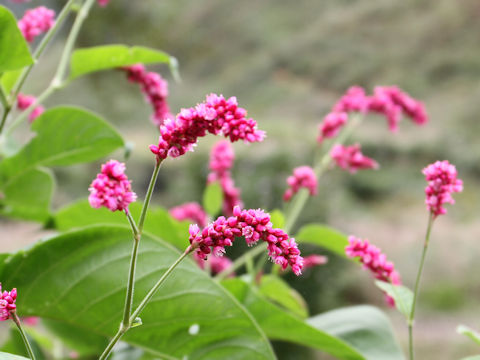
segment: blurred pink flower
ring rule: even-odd
[[[194,259],[198,265],[203,271],[207,265],[210,270],[212,275],[218,274],[231,267],[233,263],[228,257],[224,256],[219,256],[213,255],[209,257],[205,260],[202,256],[197,253],[194,253]],[[229,275],[233,277],[233,274]]]
[[[177,220],[181,221],[186,220],[190,220],[202,227],[206,226],[208,222],[208,216],[204,210],[201,205],[195,202],[190,202],[174,207],[169,210],[170,215]]]
[[[325,138],[331,138],[337,136],[342,127],[347,123],[348,118],[348,114],[345,112],[331,112],[325,116],[324,120],[319,126],[320,133],[317,140],[320,144]]]
[[[328,260],[327,256],[315,254],[311,254],[313,255],[306,256],[304,259],[304,269],[308,268],[326,264]]]
[[[18,21],[18,26],[23,35],[27,42],[33,42],[35,38],[39,35],[48,31],[54,24],[55,12],[43,6],[27,10],[24,15],[23,18]]]
[[[36,102],[36,98],[33,96],[29,95],[25,95],[21,93],[19,93],[17,97],[17,108],[20,110],[25,110],[30,107],[30,106]],[[28,118],[30,122],[31,123],[46,110],[43,106],[39,105],[29,114]]]
[[[103,7],[107,6],[110,0],[97,0],[98,4],[102,7]]]
[[[289,201],[293,195],[297,193],[301,189],[299,188],[304,188],[308,189],[309,193],[313,196],[317,194],[317,179],[314,171],[311,167],[307,166],[303,166],[294,168],[293,175],[287,178],[287,183],[289,187],[286,191],[283,196],[284,201]]]
[[[359,170],[364,169],[377,169],[379,166],[377,162],[371,158],[367,157],[361,153],[360,145],[356,144],[351,146],[345,146],[337,144],[332,149],[330,153],[332,158],[338,166],[345,170],[347,170],[351,173],[355,173]]]

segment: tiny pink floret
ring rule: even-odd
[[[169,212],[171,216],[175,219],[179,221],[188,220],[192,221],[202,227],[206,226],[208,222],[208,216],[201,205],[196,202],[189,202],[170,209]]]
[[[16,304],[15,304],[17,296],[17,292],[16,288],[15,288],[10,291],[3,291],[2,293],[2,287],[0,282],[0,321],[5,321],[11,318],[11,312],[16,310]]]
[[[189,231],[190,235],[189,240],[193,248],[196,249],[197,256],[206,259],[210,253],[220,256],[224,254],[226,246],[232,246],[235,237],[245,236],[245,240],[250,247],[255,244],[260,240],[268,242],[268,253],[273,262],[281,266],[284,271],[289,266],[296,275],[300,275],[303,268],[303,259],[300,255],[300,252],[294,239],[290,238],[283,230],[277,228],[273,228],[269,214],[259,209],[241,210],[238,206],[233,209],[233,216],[226,218],[222,216],[201,230],[197,225],[191,225]]]
[[[48,31],[54,24],[55,12],[43,6],[27,10],[24,15],[23,18],[18,21],[18,26],[20,30],[27,42],[33,42],[36,37]]]
[[[428,183],[427,187],[425,188],[426,200],[425,202],[429,211],[435,216],[446,214],[447,212],[443,205],[446,203],[454,204],[455,202],[452,196],[453,193],[461,192],[463,189],[463,184],[462,180],[457,178],[458,175],[455,166],[446,161],[438,161],[426,167],[422,171]]]
[[[199,138],[204,136],[208,133],[216,135],[222,135],[227,138],[232,142],[240,140],[247,142],[258,142],[263,140],[265,136],[264,132],[257,129],[257,123],[252,119],[246,117],[247,113],[245,109],[238,107],[237,101],[235,97],[227,99],[220,95],[210,94],[203,103],[199,104],[195,108],[182,109],[175,119],[168,119],[160,127],[160,136],[158,145],[151,145],[150,150],[160,159],[165,159],[168,157],[177,157],[183,155],[188,151],[192,151]]]
[[[23,93],[19,93],[17,97],[17,108],[22,111],[27,109],[28,108],[33,104],[36,102],[36,98],[34,96],[22,94]],[[31,123],[45,111],[45,109],[43,106],[39,105],[40,106],[35,107],[31,113],[29,114],[28,118],[30,122]]]
[[[136,194],[131,189],[131,183],[125,174],[125,165],[115,160],[111,160],[102,166],[101,171],[93,181],[89,188],[90,193],[89,200],[90,205],[94,208],[106,207],[112,211],[128,211],[128,205],[136,200]]]
[[[314,171],[311,167],[307,166],[302,166],[294,169],[293,174],[287,178],[287,183],[289,187],[285,192],[283,196],[283,201],[288,201],[302,188],[306,188],[309,192],[311,196],[317,195],[317,178]]]
[[[379,165],[376,161],[362,154],[361,149],[359,143],[351,146],[345,146],[338,144],[331,149],[330,155],[337,165],[341,168],[350,172],[351,173],[355,173],[359,170],[366,169],[378,169]]]

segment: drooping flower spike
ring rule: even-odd
[[[168,104],[167,99],[169,93],[168,88],[168,82],[162,78],[160,74],[153,72],[148,72],[142,64],[136,64],[131,66],[127,66],[121,69],[126,71],[128,79],[131,82],[139,84],[147,102],[152,105],[154,112],[152,116],[152,121],[155,125],[159,126],[163,124],[165,120],[173,118]]]
[[[25,95],[21,93],[19,93],[17,97],[17,108],[22,111],[27,109],[28,108],[33,104],[36,102],[36,98],[33,96],[29,95]],[[29,114],[28,118],[30,122],[31,123],[46,110],[43,106],[39,105]]]
[[[27,10],[22,18],[18,22],[18,26],[26,41],[31,43],[38,36],[46,32],[54,25],[55,21],[54,22],[55,13],[54,11],[43,6]]]
[[[3,291],[2,293],[2,287],[0,282],[0,321],[4,321],[10,319],[10,314],[11,312],[16,310],[16,304],[15,304],[17,296],[17,292],[16,288],[12,289],[11,291]]]
[[[131,183],[125,174],[125,165],[115,160],[111,160],[101,166],[101,171],[93,181],[89,188],[90,193],[89,200],[90,205],[95,208],[105,207],[112,211],[128,211],[128,205],[136,200],[137,196],[131,189]]]
[[[438,161],[429,165],[422,171],[428,183],[427,187],[425,189],[426,198],[425,202],[429,211],[435,216],[441,215],[447,213],[447,211],[444,207],[445,203],[455,204],[452,194],[463,190],[463,184],[462,180],[457,178],[457,169],[446,160],[444,161]]]
[[[233,213],[233,208],[236,206],[243,206],[240,196],[240,190],[235,185],[230,171],[233,166],[235,156],[233,148],[227,140],[222,140],[217,142],[212,149],[210,157],[210,172],[207,178],[207,183],[209,184],[218,181],[222,189],[223,195],[223,214],[230,217]]]
[[[191,225],[189,230],[190,234],[189,240],[191,245],[189,251],[195,250],[198,256],[204,259],[213,251],[215,255],[220,256],[224,254],[226,246],[232,246],[235,237],[244,236],[246,241],[249,246],[256,244],[260,240],[268,242],[268,253],[273,262],[281,266],[285,270],[289,265],[296,275],[300,275],[303,267],[303,259],[300,255],[300,252],[294,239],[290,238],[283,230],[277,228],[273,228],[269,214],[259,209],[241,210],[238,206],[234,208],[233,216],[226,218],[222,216],[201,230],[197,225]]]
[[[311,196],[317,195],[317,178],[314,171],[311,167],[307,166],[302,166],[294,169],[293,174],[287,178],[287,183],[289,187],[286,191],[283,196],[284,201],[289,201],[292,197],[295,194],[302,188],[307,188]]]
[[[169,212],[172,217],[178,221],[189,220],[197,224],[201,227],[207,226],[208,220],[208,215],[204,210],[201,205],[195,202],[189,202],[170,209]]]
[[[394,268],[394,264],[386,259],[386,255],[382,253],[380,249],[372,244],[371,245],[367,239],[361,239],[354,236],[349,236],[348,240],[349,244],[345,249],[346,255],[351,258],[358,258],[363,265],[363,268],[370,270],[373,275],[376,279],[396,285],[401,285],[401,279],[399,273]],[[387,303],[392,306],[394,305],[394,300],[387,295],[386,298]]]
[[[361,149],[359,143],[351,146],[345,146],[337,144],[331,149],[330,155],[335,162],[337,166],[352,173],[356,173],[358,170],[367,169],[378,169],[379,165],[376,161],[362,154]]]
[[[158,145],[150,145],[150,150],[156,155],[158,159],[165,159],[168,157],[178,157],[193,149],[199,138],[204,136],[208,133],[219,135],[229,138],[231,142],[242,140],[246,142],[258,142],[263,140],[265,136],[264,132],[257,129],[257,124],[252,118],[246,118],[247,113],[245,109],[238,107],[237,101],[235,97],[227,99],[220,95],[212,94],[207,96],[206,101],[190,109],[182,109],[175,119],[167,119],[160,128],[160,136]]]

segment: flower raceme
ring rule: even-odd
[[[451,193],[463,191],[463,184],[462,180],[457,178],[457,169],[446,160],[444,161],[438,161],[429,165],[422,171],[428,184],[425,190],[426,198],[425,202],[429,211],[435,216],[441,215],[447,212],[443,205],[446,203],[455,204]]]
[[[17,97],[17,108],[22,111],[27,109],[28,108],[33,104],[36,102],[36,98],[34,96],[22,94],[23,93],[19,93]],[[29,114],[28,118],[30,122],[31,123],[46,110],[43,106],[39,105]]]
[[[264,132],[257,129],[257,124],[252,118],[246,118],[247,113],[245,109],[238,107],[237,101],[235,97],[227,99],[220,95],[211,94],[207,96],[206,101],[192,108],[186,109],[182,109],[175,119],[168,119],[160,127],[160,136],[158,145],[150,145],[150,149],[157,157],[157,159],[165,159],[170,156],[174,158],[180,156],[193,149],[199,138],[204,136],[208,133],[216,135],[222,135],[230,139],[231,143],[242,139],[246,142],[258,142],[263,140],[265,136]]]
[[[232,146],[227,140],[222,140],[215,144],[211,151],[210,162],[209,166],[211,171],[206,179],[208,184],[218,181],[222,189],[223,195],[223,214],[227,216],[232,215],[233,207],[238,206],[242,207],[243,204],[240,198],[240,189],[236,188],[230,171],[233,166],[233,163],[235,156]]]
[[[240,207],[236,206],[233,211],[233,216],[226,218],[222,216],[201,230],[197,225],[191,225],[189,230],[190,234],[189,240],[191,245],[187,251],[196,251],[197,256],[206,259],[209,254],[213,251],[214,255],[220,256],[224,254],[226,246],[232,246],[235,237],[244,236],[249,247],[255,244],[260,240],[268,242],[268,253],[273,262],[281,266],[285,270],[289,265],[296,275],[300,275],[303,267],[303,259],[300,255],[300,252],[294,239],[292,239],[282,230],[277,228],[273,228],[269,214],[260,209],[240,210]]]
[[[11,312],[16,310],[16,304],[15,304],[17,296],[17,292],[16,288],[15,288],[10,291],[3,291],[2,293],[2,287],[0,283],[0,321],[4,321],[9,319],[10,317],[10,312]]]
[[[18,26],[20,30],[26,41],[30,43],[34,41],[35,37],[36,37],[48,31],[54,24],[55,12],[43,6],[27,10],[22,18],[18,22]]]
[[[189,202],[170,209],[169,212],[171,216],[175,219],[179,221],[190,220],[202,227],[206,226],[208,222],[208,216],[204,210],[201,205],[195,202]]]
[[[169,93],[168,88],[168,82],[162,78],[160,74],[153,72],[148,72],[142,64],[137,64],[125,67],[121,69],[127,72],[128,81],[139,84],[142,92],[145,96],[147,102],[152,105],[154,112],[152,116],[152,122],[158,126],[162,125],[166,119],[173,117],[168,104],[167,99]]]
[[[302,166],[294,169],[293,174],[287,178],[287,183],[289,187],[285,192],[283,196],[283,201],[289,201],[292,197],[295,194],[302,188],[308,189],[309,193],[313,196],[317,194],[317,178],[314,171],[311,167],[307,166]]]
[[[115,160],[111,160],[101,166],[101,171],[93,181],[89,188],[90,193],[89,198],[90,205],[94,208],[106,207],[112,211],[128,211],[128,205],[136,200],[137,196],[131,189],[131,183],[125,174],[125,165]]]
[[[361,149],[359,143],[351,146],[345,146],[338,144],[331,149],[330,155],[337,165],[338,166],[345,170],[347,170],[351,173],[355,173],[359,170],[364,169],[376,169],[379,167],[378,163],[374,160],[362,154]]]

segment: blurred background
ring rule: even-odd
[[[371,1],[333,0],[194,1],[114,0],[105,8],[95,7],[85,24],[78,42],[81,47],[114,43],[146,46],[164,50],[179,59],[182,83],[175,83],[166,67],[150,67],[170,81],[170,105],[173,113],[202,101],[210,91],[237,97],[240,103],[268,134],[266,141],[248,146],[240,143],[234,145],[237,156],[233,175],[247,208],[282,208],[281,196],[286,187],[285,180],[295,166],[311,165],[316,148],[317,126],[336,100],[350,85],[361,85],[370,93],[375,85],[397,85],[425,103],[431,120],[426,126],[418,127],[404,119],[397,134],[389,133],[384,118],[369,116],[351,141],[361,143],[365,154],[376,159],[382,167],[377,171],[366,171],[353,175],[337,170],[329,171],[320,181],[319,194],[309,202],[297,225],[313,222],[327,223],[345,233],[367,238],[382,249],[395,264],[406,286],[413,287],[428,216],[424,203],[424,180],[421,169],[433,161],[446,159],[455,164],[465,184],[464,192],[456,196],[457,203],[436,221],[423,278],[416,325],[418,359],[451,360],[480,352],[473,342],[455,332],[455,327],[461,323],[480,330],[480,290],[478,253],[480,201],[480,141],[479,101],[480,95],[480,2],[476,0]],[[142,197],[151,173],[154,160],[147,146],[157,141],[158,132],[150,121],[151,109],[144,101],[138,87],[126,81],[124,72],[110,71],[79,79],[45,103],[46,108],[62,103],[84,106],[102,115],[116,126],[134,148],[126,166],[135,191]],[[402,316],[385,307],[382,294],[374,285],[369,273],[332,255],[328,264],[289,281],[307,300],[312,315],[341,306],[372,303],[388,311],[400,341],[406,350],[407,332]],[[189,201],[201,201],[208,169],[209,150],[218,138],[203,138],[194,152],[162,166],[154,203],[168,208]],[[89,184],[98,171],[100,163],[57,169],[56,209],[76,199],[87,197]],[[43,235],[41,225],[0,219],[1,252],[17,249]],[[50,82],[64,41],[61,36],[50,47],[26,85],[25,92],[36,95]],[[277,343],[280,359],[323,359],[327,357],[290,344]],[[26,7],[44,5],[59,9],[63,2],[34,0],[26,5],[0,0],[21,17]],[[319,249],[304,248],[305,254]]]

